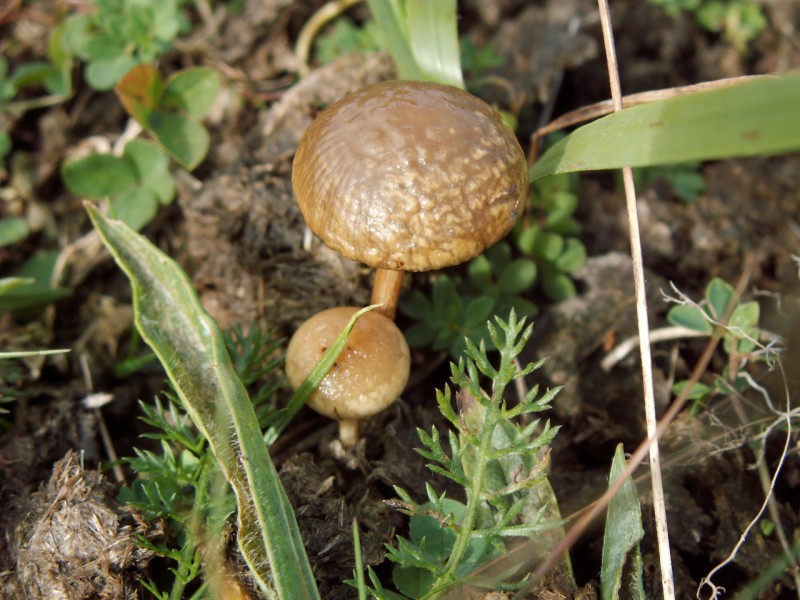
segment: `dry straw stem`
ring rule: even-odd
[[[657,418],[655,406],[652,366],[642,250],[632,169],[626,166],[622,171],[627,208],[636,301],[637,322],[640,340],[640,351],[644,393],[644,405],[649,443],[652,489],[657,541],[660,561],[663,596],[667,600],[673,600],[675,596],[673,574],[670,551],[668,528],[657,433]],[[622,99],[616,54],[607,0],[598,0],[611,88],[612,99],[615,112],[622,110]]]
[[[531,586],[547,574],[576,542],[594,518],[604,510],[617,492],[643,461],[649,449],[650,439],[643,440],[629,459],[626,468],[601,497],[587,508],[548,557],[531,576],[528,585],[522,588],[513,600],[522,600]],[[753,268],[753,262],[748,259],[741,277],[718,324],[715,328],[685,387],[663,416],[656,429],[656,437],[660,438],[685,405],[693,389],[707,369],[719,343],[725,333],[727,323],[749,281]]]

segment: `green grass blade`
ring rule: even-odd
[[[464,89],[460,58],[460,53],[457,28],[457,9],[455,0],[408,0],[406,5],[409,37],[412,53],[419,70],[421,79],[439,82]]]
[[[385,44],[391,54],[397,68],[399,78],[417,80],[421,79],[421,73],[416,61],[410,44],[406,16],[403,3],[399,0],[366,0],[369,8],[384,37]]]
[[[264,436],[264,441],[267,446],[271,446],[289,423],[305,404],[310,396],[317,388],[333,366],[346,345],[348,337],[359,318],[364,314],[377,308],[382,305],[376,304],[361,309],[354,314],[341,332],[293,395],[285,407],[278,412],[274,421],[268,428]]]
[[[636,488],[632,480],[628,479],[610,502],[607,514],[604,537],[601,572],[601,600],[617,600],[621,598],[636,600],[645,600],[642,584],[642,562],[639,545],[644,533],[641,522],[641,511]],[[609,479],[611,484],[626,467],[621,443],[617,448],[613,460]]]
[[[556,173],[632,167],[757,155],[776,154],[800,150],[800,73],[752,80],[718,89],[698,92],[625,109],[582,127],[557,143],[544,154],[531,171],[531,181]]]
[[[253,408],[242,383],[236,375],[218,327],[201,306],[188,278],[176,263],[123,223],[105,218],[92,205],[86,205],[91,220],[118,264],[131,280],[136,324],[143,338],[157,355],[194,423],[207,439],[237,497],[239,526],[238,542],[243,555],[265,593],[271,598],[294,599],[320,598],[293,512],[262,439]]]

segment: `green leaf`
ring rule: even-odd
[[[230,361],[221,332],[202,307],[188,278],[178,265],[141,236],[120,222],[104,218],[93,206],[87,205],[89,216],[116,261],[131,280],[136,325],[143,338],[157,355],[169,377],[179,398],[198,429],[207,438],[223,472],[235,491],[238,505],[238,541],[242,554],[265,594],[282,598],[319,598],[315,582],[301,539],[296,520],[263,440],[252,404]]]
[[[137,231],[153,220],[157,213],[158,207],[158,201],[154,193],[149,189],[142,187],[136,187],[117,196],[112,203],[113,212],[115,217],[123,222],[131,228]]]
[[[711,334],[712,330],[712,326],[707,319],[704,312],[700,309],[696,307],[688,305],[678,305],[670,308],[667,314],[667,320],[674,325],[703,333]]]
[[[13,276],[11,286],[7,288],[0,298],[0,312],[13,312],[16,317],[22,320],[26,320],[36,317],[40,309],[49,304],[69,295],[72,291],[68,288],[56,287],[51,287],[50,283],[54,267],[59,255],[57,251],[39,251],[26,261]],[[26,283],[19,283],[20,279]]]
[[[409,32],[404,3],[393,0],[366,0],[369,8],[382,33],[388,49],[394,61],[401,79],[418,80],[422,78],[421,70],[416,61],[409,40]]]
[[[434,311],[445,323],[453,323],[458,322],[462,311],[462,299],[458,292],[454,282],[449,276],[443,274],[436,277],[432,285],[432,295]]]
[[[535,251],[536,254],[546,260],[552,262],[556,261],[564,249],[564,241],[563,237],[555,233],[543,232],[536,238]]]
[[[194,169],[205,157],[209,149],[210,139],[208,132],[201,124],[194,120],[179,114],[156,111],[152,111],[148,118],[147,128],[151,130],[161,145],[176,161],[189,170]]]
[[[0,296],[1,296],[20,286],[29,285],[34,283],[35,279],[28,277],[6,277],[4,278],[0,278]]]
[[[114,156],[110,154],[91,154],[85,157],[62,164],[62,176],[65,183],[73,194],[86,198],[98,199],[119,194],[131,189],[137,184],[138,176],[135,166],[130,160]]]
[[[31,233],[26,219],[19,217],[7,217],[0,219],[0,248],[11,245],[24,239]]]
[[[178,108],[183,111],[189,116],[199,118],[203,116],[210,110],[217,98],[220,88],[220,81],[218,73],[210,68],[197,67],[183,70],[177,73],[168,80],[161,103],[161,107],[169,110]]]
[[[104,91],[112,89],[123,76],[132,68],[137,64],[137,60],[131,56],[124,54],[113,56],[96,60],[89,63],[85,74],[87,82],[95,89],[99,91]]]
[[[562,253],[555,262],[554,266],[564,273],[573,273],[584,265],[586,260],[586,251],[584,246],[580,240],[576,238],[567,238],[564,249]]]
[[[568,276],[557,272],[546,271],[542,273],[541,282],[542,288],[549,298],[557,303],[573,297],[576,292],[574,284]]]
[[[485,331],[485,325],[492,315],[492,311],[495,303],[491,297],[484,296],[480,296],[473,299],[467,303],[464,312],[464,316],[463,320],[465,329],[470,330],[479,326],[482,332]]]
[[[423,321],[416,323],[406,330],[404,335],[409,346],[414,348],[425,347],[432,344],[440,329],[427,322]]]
[[[156,109],[163,93],[163,80],[159,72],[152,64],[141,64],[127,71],[124,76],[115,87],[115,92],[128,113],[131,116],[145,128],[149,128],[149,121],[152,111]]]
[[[468,275],[471,282],[477,289],[482,290],[492,285],[492,266],[490,261],[485,254],[481,254],[469,262],[468,267]]]
[[[411,50],[420,71],[420,78],[450,85],[464,89],[464,84],[461,69],[459,44],[457,29],[457,11],[456,0],[407,0],[406,7]]]
[[[507,265],[499,276],[498,287],[508,294],[517,294],[530,289],[535,281],[537,274],[537,269],[536,265],[532,260],[526,259],[516,259]]]
[[[704,383],[696,382],[687,398],[691,400],[700,400],[709,396],[714,390],[714,388]],[[673,389],[673,394],[677,396],[681,394],[688,384],[688,381],[679,381],[674,384]]]
[[[609,504],[606,521],[603,546],[601,573],[601,600],[645,600],[642,578],[642,562],[639,545],[644,533],[641,522],[641,511],[636,488],[632,480],[628,478]],[[613,460],[609,479],[612,483],[625,468],[625,459],[621,443],[617,448]]]
[[[716,90],[696,92],[682,96],[624,109],[580,128],[550,148],[530,171],[532,181],[554,173],[642,166],[733,157],[784,153],[800,150],[800,74],[789,74],[750,80]]]
[[[402,313],[416,320],[425,320],[434,317],[434,310],[430,301],[423,293],[418,290],[414,290],[404,295],[399,307]]]
[[[705,296],[709,306],[710,314],[714,320],[719,320],[724,316],[727,306],[730,301],[733,294],[733,287],[722,279],[718,278],[714,278],[707,286]]]
[[[127,143],[124,150],[124,155],[130,159],[137,169],[138,177],[142,184],[155,195],[161,204],[168,204],[175,197],[175,187],[173,179],[169,171],[169,159],[157,145],[144,140],[134,139]]]

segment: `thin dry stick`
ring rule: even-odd
[[[622,169],[628,217],[636,301],[636,307],[642,369],[645,413],[648,433],[652,489],[663,593],[665,600],[673,600],[675,596],[666,511],[662,479],[657,431],[657,418],[655,406],[652,365],[649,336],[649,329],[642,252],[632,168],[628,167]],[[613,36],[607,0],[598,0],[611,88],[611,94],[615,112],[622,109],[622,98]]]
[[[595,518],[605,509],[624,483],[642,462],[649,449],[650,443],[649,437],[643,441],[629,459],[624,470],[613,482],[602,496],[585,510],[563,538],[543,562],[529,578],[528,583],[520,589],[514,597],[514,600],[522,600],[534,585],[544,577],[558,562],[561,558],[576,542],[591,522]],[[694,369],[685,387],[663,416],[657,427],[656,437],[660,437],[685,405],[693,389],[707,368],[726,329],[726,325],[746,286],[749,281],[753,266],[752,262],[748,256],[743,275],[738,282],[730,300],[704,351]],[[519,547],[524,552],[524,546]]]

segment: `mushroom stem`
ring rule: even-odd
[[[339,439],[342,445],[347,448],[355,447],[360,438],[359,437],[359,419],[346,419],[339,421]]]
[[[400,291],[402,284],[404,272],[379,268],[376,270],[370,303],[384,305],[374,310],[390,319],[394,320],[396,313]]]

